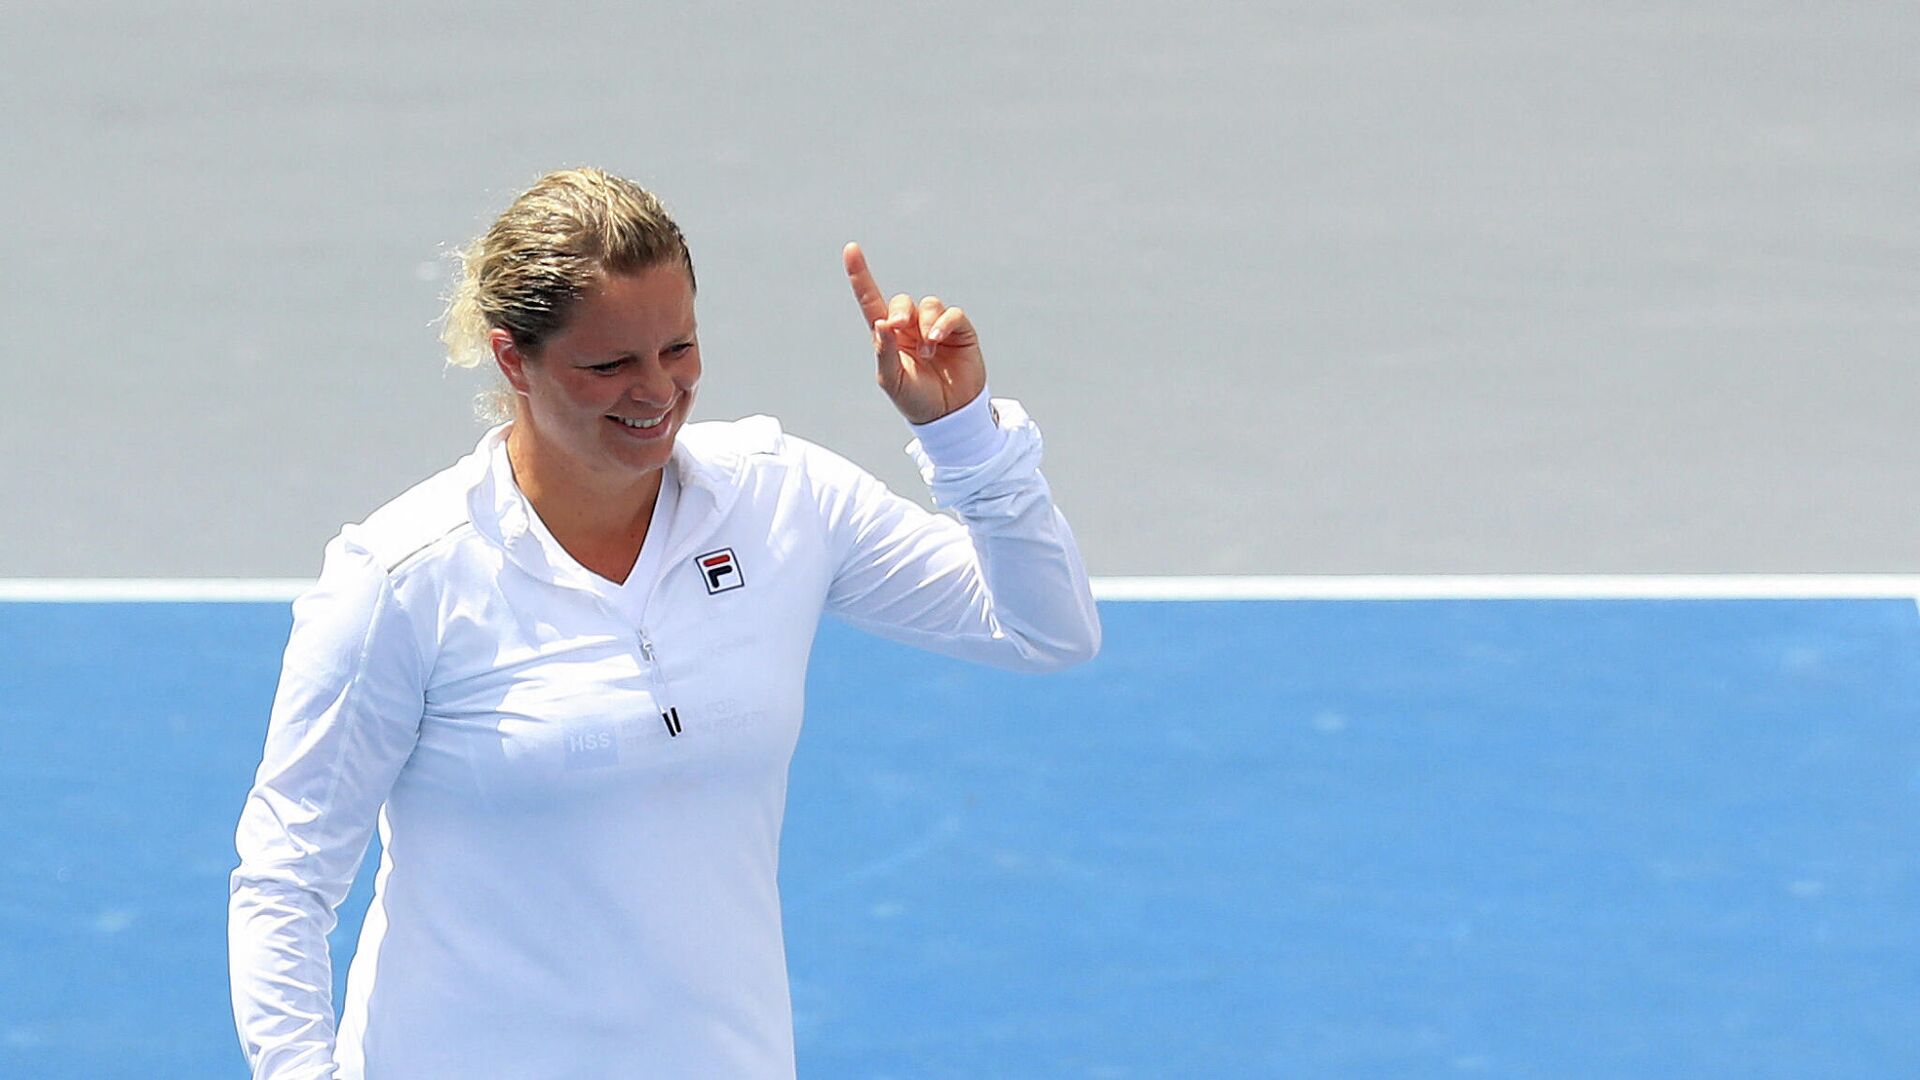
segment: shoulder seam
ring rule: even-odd
[[[472,524],[470,519],[461,519],[443,532],[393,560],[383,560],[386,573],[390,575],[399,573],[404,566],[437,545],[441,543],[463,528],[469,528]]]

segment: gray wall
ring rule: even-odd
[[[983,329],[995,392],[1023,398],[1049,435],[1049,473],[1096,573],[1573,572],[1916,570],[1920,290],[1920,7],[1910,4],[1135,4],[1034,10],[1010,0],[972,0],[922,9],[878,5],[773,16],[757,5],[583,6],[563,21],[494,7],[13,4],[0,13],[7,153],[0,169],[8,405],[0,414],[0,576],[310,576],[326,537],[472,445],[474,376],[442,371],[432,326],[455,247],[546,168],[598,162],[660,190],[691,237],[701,274],[705,418],[768,411],[912,490],[902,431],[872,384],[864,334],[836,264],[844,240],[865,241],[884,288],[937,293],[970,309]]]

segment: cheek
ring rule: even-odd
[[[544,389],[549,390],[548,403],[552,411],[574,414],[599,413],[608,411],[605,406],[611,392],[604,387],[584,380],[570,379],[552,380]]]
[[[594,394],[588,386],[568,386],[562,407],[571,413],[597,413],[599,409],[599,394]]]

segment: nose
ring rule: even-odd
[[[629,399],[639,405],[655,408],[663,408],[672,402],[676,392],[675,382],[662,363],[655,361],[636,366],[636,378],[628,392]]]

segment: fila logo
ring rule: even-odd
[[[735,556],[730,547],[709,552],[695,558],[710,595],[742,587],[745,583]]]
[[[677,711],[677,706],[660,714],[671,738],[676,737],[683,731]]]

